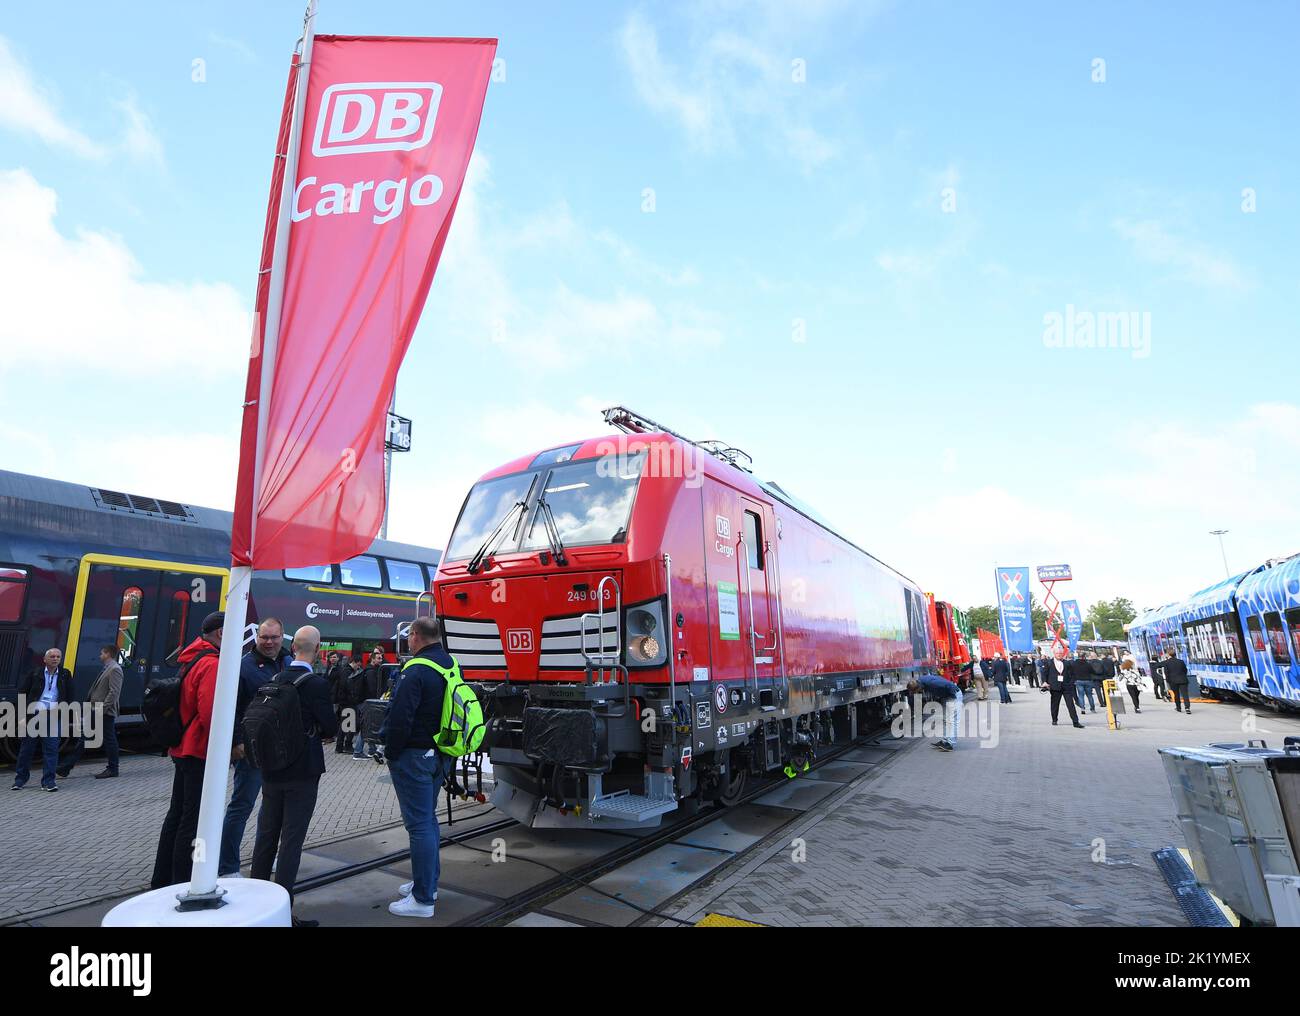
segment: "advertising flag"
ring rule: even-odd
[[[1082,632],[1083,624],[1077,600],[1068,600],[1062,602],[1065,629],[1069,644],[1070,651],[1075,652]]]
[[[995,568],[1002,637],[1007,648],[1014,652],[1034,652],[1029,584],[1030,571],[1027,566]]]
[[[296,156],[290,185],[273,191],[264,251],[274,247],[283,267],[263,266],[281,284],[258,285],[258,317],[248,375],[232,548],[234,564],[275,569],[343,561],[368,549],[384,517],[384,450],[389,406],[400,364],[411,340],[446,240],[476,137],[497,44],[493,39],[392,38],[318,35],[313,37],[293,143],[287,147],[288,99],[277,164]]]

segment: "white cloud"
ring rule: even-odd
[[[1130,243],[1135,255],[1145,262],[1170,269],[1175,278],[1203,286],[1240,292],[1250,289],[1252,285],[1230,259],[1211,250],[1205,245],[1190,239],[1173,235],[1157,220],[1132,221],[1117,218],[1112,224],[1113,230]]]
[[[140,377],[201,362],[205,373],[222,374],[243,370],[252,323],[235,288],[221,283],[165,282],[148,279],[125,243],[116,236],[84,229],[67,236],[56,225],[57,197],[53,190],[39,184],[26,170],[0,171],[0,272],[7,295],[0,321],[0,362],[10,369],[33,365],[63,364]]]
[[[440,269],[436,298],[454,320],[450,332],[500,348],[517,365],[531,370],[579,366],[589,359],[620,354],[644,344],[717,345],[726,337],[724,319],[685,300],[675,292],[670,299],[658,299],[654,289],[664,287],[677,291],[699,282],[693,268],[667,268],[652,261],[608,229],[591,230],[578,221],[564,202],[510,224],[494,202],[490,160],[479,151],[473,155]],[[572,280],[602,278],[602,292],[579,291]]]
[[[33,135],[47,144],[85,159],[103,162],[119,151],[135,161],[162,165],[162,144],[148,116],[140,109],[134,96],[110,101],[122,116],[122,135],[110,142],[93,140],[66,120],[58,109],[57,101],[34,78],[4,36],[0,36],[0,126],[18,133]]]
[[[809,122],[809,108],[818,101],[806,79],[806,59],[790,52],[791,38],[783,15],[770,8],[768,17],[755,18],[750,10],[739,11],[746,32],[722,28],[685,32],[684,58],[677,63],[662,54],[657,30],[639,10],[629,14],[618,37],[636,94],[650,110],[678,124],[692,146],[703,152],[742,148],[742,135],[751,136],[810,172],[839,155],[839,146]],[[805,29],[841,8],[834,2],[817,11],[800,11],[800,23]],[[793,60],[804,60],[805,81],[795,82]],[[721,5],[716,12],[720,17],[736,13],[733,5]],[[823,86],[820,96],[829,96],[834,90]]]
[[[0,125],[16,132],[34,134],[47,144],[63,149],[83,158],[102,159],[106,153],[103,147],[69,124],[58,114],[55,101],[40,88],[12,49],[7,39],[0,35]]]

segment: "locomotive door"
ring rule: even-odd
[[[121,713],[137,712],[148,680],[176,675],[175,653],[197,637],[203,617],[223,607],[228,581],[228,570],[216,567],[99,555],[85,555],[80,566],[65,660],[73,674],[75,695],[82,698],[101,669],[98,652],[103,645],[115,645],[123,672]]]
[[[742,496],[740,500],[742,531],[737,553],[737,565],[740,575],[741,611],[760,704],[773,709],[781,698],[773,689],[781,670],[778,662],[782,649],[779,644],[779,585],[775,547],[773,514],[771,508]]]

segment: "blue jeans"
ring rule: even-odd
[[[240,849],[247,822],[261,790],[262,775],[260,770],[251,766],[246,759],[240,759],[235,764],[232,796],[227,808],[223,824],[218,866],[218,874],[222,876],[238,873],[240,869]]]
[[[1009,703],[1012,701],[1007,688],[1007,680],[996,681],[999,690],[1001,703]]]
[[[30,766],[38,741],[42,747],[43,769],[41,784],[44,788],[56,786],[56,772],[58,760],[60,738],[56,736],[37,737],[29,735],[23,738],[15,770],[14,786],[23,787],[30,779]]]
[[[1084,707],[1086,694],[1088,707],[1095,710],[1096,706],[1096,702],[1094,698],[1094,692],[1099,696],[1099,688],[1095,688],[1095,681],[1076,681],[1076,696],[1077,702],[1080,708]]]
[[[960,720],[964,698],[961,690],[957,689],[955,695],[945,703],[944,710],[946,739],[955,745],[960,725]]]
[[[433,904],[440,872],[440,831],[436,813],[438,798],[447,770],[448,758],[436,750],[430,757],[420,748],[407,748],[388,763],[404,824],[410,839],[412,873],[414,882],[412,896],[418,903]]]

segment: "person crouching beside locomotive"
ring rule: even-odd
[[[99,653],[102,671],[89,688],[86,701],[91,710],[100,706],[104,748],[107,760],[105,769],[96,775],[95,779],[116,778],[119,774],[120,751],[116,733],[116,718],[118,713],[123,674],[117,659],[117,646],[107,645],[101,648]],[[81,758],[85,748],[84,734],[75,739],[68,757],[58,771],[59,778],[67,778]]]
[[[191,877],[194,842],[196,838],[224,618],[224,613],[219,611],[206,616],[201,626],[202,634],[180,653],[178,659],[182,669],[178,712],[181,728],[179,743],[168,749],[174,768],[170,802],[160,833],[150,888],[157,889],[189,881]]]
[[[945,722],[945,735],[932,746],[945,751],[954,751],[958,734],[963,703],[963,693],[955,683],[933,674],[924,674],[917,678],[913,678],[908,684],[908,692],[915,695],[924,691],[931,699],[943,703]]]
[[[247,707],[261,686],[274,680],[294,657],[283,645],[283,626],[279,619],[269,616],[259,624],[254,646],[241,660],[234,725],[233,749],[234,767],[232,795],[224,816],[218,868],[219,877],[240,877],[240,849],[247,824],[262,788],[262,773],[246,758],[243,744],[242,721]]]
[[[263,771],[263,803],[259,812],[251,872],[252,878],[270,881],[274,865],[274,880],[289,892],[291,905],[304,843],[317,801],[320,777],[326,772],[322,740],[335,734],[336,722],[327,679],[314,671],[321,636],[317,627],[306,625],[296,631],[292,645],[293,659],[274,680],[275,685],[291,684],[297,695],[302,741],[289,755],[288,765]],[[311,927],[319,923],[293,916],[293,927]],[[253,724],[253,707],[249,707],[249,725]]]
[[[459,663],[443,648],[441,621],[423,616],[412,623],[408,640],[413,656],[403,665],[380,735],[403,820],[410,839],[412,880],[399,887],[403,898],[388,905],[390,913],[402,917],[429,918],[434,917],[440,868],[440,832],[437,814],[438,794],[447,776],[450,759],[437,748],[447,684],[444,674],[459,675]]]
[[[38,743],[42,751],[43,772],[41,784],[43,791],[57,792],[56,772],[58,768],[59,736],[55,719],[59,704],[71,702],[72,678],[68,670],[60,666],[62,659],[62,651],[51,647],[44,655],[44,666],[29,673],[25,684],[18,688],[19,694],[25,697],[29,712],[28,731],[23,738],[16,765],[13,790],[21,790],[30,778],[30,765]]]
[[[1064,699],[1074,727],[1083,729],[1084,725],[1079,721],[1075,703],[1075,686],[1078,674],[1078,661],[1066,659],[1066,649],[1058,643],[1053,650],[1053,659],[1046,664],[1043,673],[1045,685],[1050,694],[1050,709],[1052,724],[1057,726],[1060,702]]]

